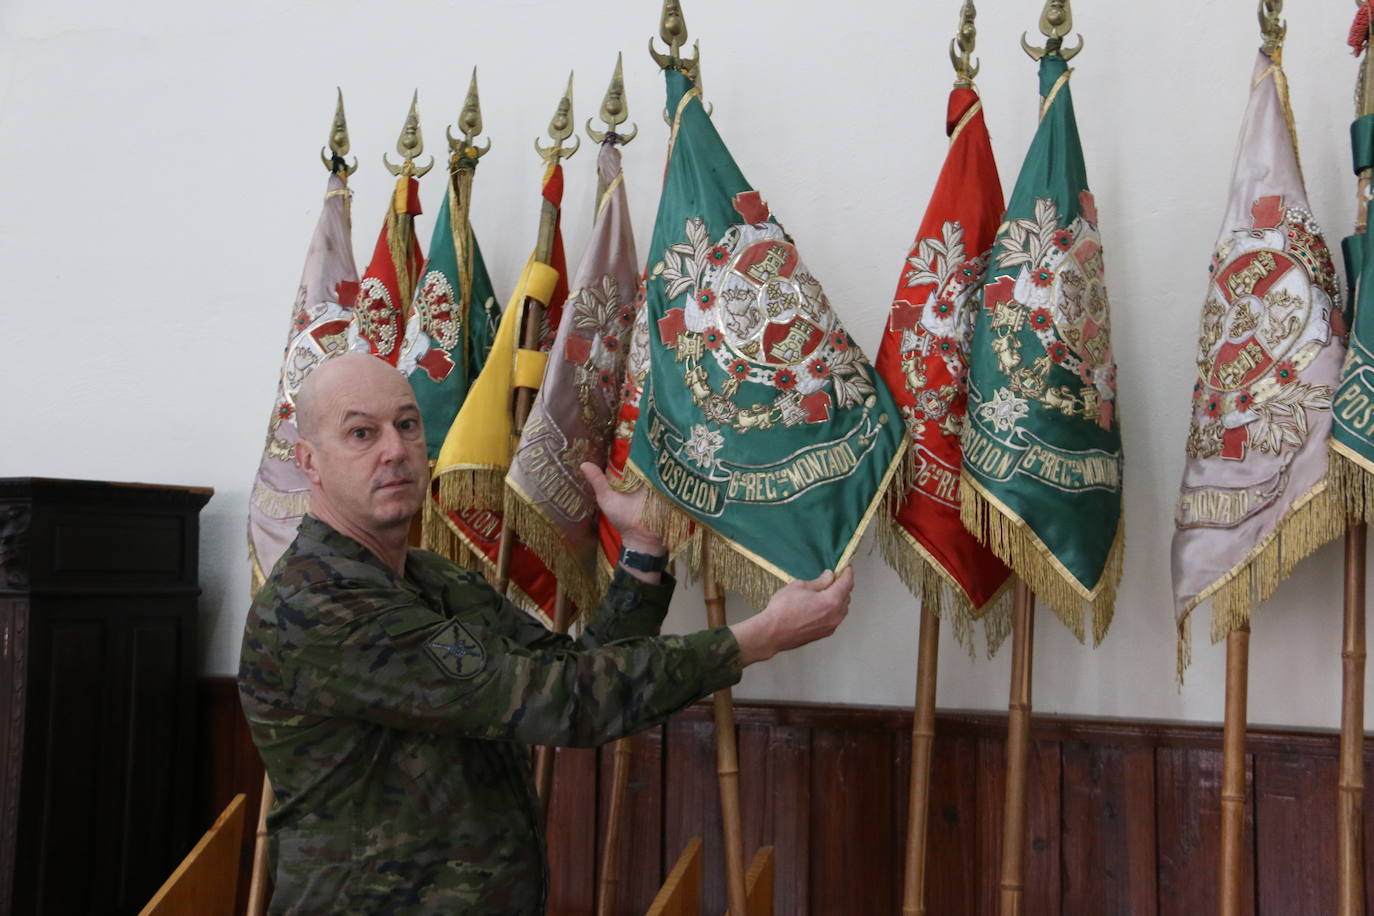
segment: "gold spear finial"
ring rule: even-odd
[[[457,125],[462,135],[460,139],[455,139],[450,126],[446,126],[446,134],[454,166],[460,158],[470,159],[474,163],[491,150],[491,142],[489,138],[485,147],[478,148],[475,143],[475,137],[482,132],[483,125],[478,92],[477,71],[474,66],[468,91],[463,108],[458,118]]]
[[[1272,56],[1282,48],[1286,35],[1286,22],[1280,19],[1284,0],[1260,0],[1259,4],[1258,15],[1261,33],[1264,39],[1263,49],[1266,55]]]
[[[956,80],[954,84],[955,88],[971,88],[973,79],[980,73],[980,63],[971,59],[976,41],[976,28],[975,23],[976,11],[973,0],[965,0],[961,10],[959,27],[955,38],[950,41],[950,58],[956,73]]]
[[[609,136],[615,144],[626,145],[637,136],[637,125],[632,125],[632,132],[624,136],[615,129],[628,118],[628,106],[625,96],[623,76],[623,55],[618,53],[616,66],[601,107],[600,116],[607,128],[604,133],[593,129],[591,117],[587,119],[586,128],[589,135],[597,144],[604,143]]]
[[[680,3],[675,0],[664,0],[660,23],[660,37],[669,47],[669,53],[665,55],[658,52],[654,47],[653,38],[649,39],[649,54],[662,70],[677,69],[689,75],[694,73],[700,57],[699,48],[694,43],[694,57],[685,59],[680,52],[688,39],[688,31]]]
[[[1040,32],[1047,37],[1047,44],[1043,49],[1030,45],[1024,32],[1021,42],[1023,48],[1029,56],[1038,61],[1047,54],[1056,54],[1066,61],[1070,60],[1082,50],[1083,42],[1080,34],[1077,48],[1063,48],[1063,40],[1072,30],[1072,13],[1069,0],[1046,0],[1039,23]]]
[[[397,153],[404,158],[401,166],[393,166],[384,152],[383,156],[384,164],[390,173],[394,175],[420,178],[427,174],[434,165],[434,157],[430,156],[430,162],[422,168],[417,169],[413,160],[423,152],[424,146],[418,112],[418,89],[413,94],[411,105],[399,136],[396,147]]]
[[[555,142],[547,148],[541,146],[538,138],[534,140],[535,149],[544,160],[552,163],[560,159],[570,158],[580,147],[580,137],[574,136],[573,105],[573,72],[570,73],[566,89],[557,106],[548,128],[548,134]],[[564,148],[562,143],[572,136],[575,142],[573,148]]]
[[[348,134],[341,89],[336,86],[337,98],[336,109],[331,126],[327,148],[332,155],[326,156],[325,148],[321,148],[321,158],[328,170],[345,178],[352,175],[358,167],[356,156],[351,166],[346,163],[345,159],[350,149],[350,142]]]

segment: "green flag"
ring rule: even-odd
[[[1092,605],[1094,644],[1100,642],[1110,622],[1122,561],[1122,451],[1103,259],[1093,198],[1089,191],[1069,86],[1070,71],[1061,55],[1049,53],[1040,62],[1041,118],[994,245],[982,306],[976,318],[969,372],[969,427],[965,435],[961,492],[964,523],[1022,578],[1080,640],[1084,638],[1084,603]]]
[[[906,457],[904,426],[899,409],[865,357],[840,324],[821,287],[756,190],[741,174],[702,106],[699,89],[680,71],[667,72],[667,109],[673,116],[668,166],[648,258],[647,305],[651,357],[629,459],[628,477],[647,480],[654,488],[645,517],[674,549],[689,538],[689,521],[703,526],[712,535],[711,566],[721,583],[761,605],[788,578],[813,578],[847,563],[889,482]]]
[[[435,460],[470,386],[482,368],[493,339],[498,307],[479,246],[463,208],[455,205],[455,182],[449,181],[436,221],[429,258],[414,297],[414,306],[406,330],[405,343],[398,367],[410,380],[424,423],[429,460]]]
[[[1374,257],[1369,249],[1369,234],[1362,232],[1347,237],[1343,243],[1353,319],[1349,314],[1333,313],[1333,323],[1351,327],[1347,354],[1333,408],[1331,476],[1350,516],[1367,522],[1374,519]],[[1354,170],[1357,175],[1374,166],[1374,114],[1364,114],[1351,124],[1351,133]],[[1366,222],[1374,210],[1374,200],[1366,204]],[[1367,70],[1363,79],[1371,79]]]

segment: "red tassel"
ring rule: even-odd
[[[1365,0],[1358,9],[1348,37],[1348,44],[1352,49],[1355,56],[1359,56],[1366,48],[1369,40],[1371,14],[1371,0]]]

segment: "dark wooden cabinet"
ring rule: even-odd
[[[0,913],[136,913],[191,847],[195,826],[192,822],[196,744],[196,611],[198,594],[198,512],[213,493],[209,489],[30,478],[0,479]]]

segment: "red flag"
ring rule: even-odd
[[[370,352],[394,366],[398,361],[415,285],[424,265],[424,257],[414,231],[414,216],[421,212],[417,179],[403,175],[399,178],[370,263],[361,281],[354,316],[357,338],[352,348]]]
[[[981,619],[1005,592],[1010,570],[966,530],[960,519],[959,481],[962,458],[960,439],[966,420],[968,355],[979,291],[1005,205],[978,94],[971,88],[955,88],[950,95],[946,128],[951,142],[936,188],[901,274],[875,366],[901,408],[913,443],[916,470],[910,490],[878,534],[886,559],[927,606],[952,622],[957,636],[967,644],[972,620]],[[987,619],[988,650],[993,651],[1008,631],[1005,612]]]

